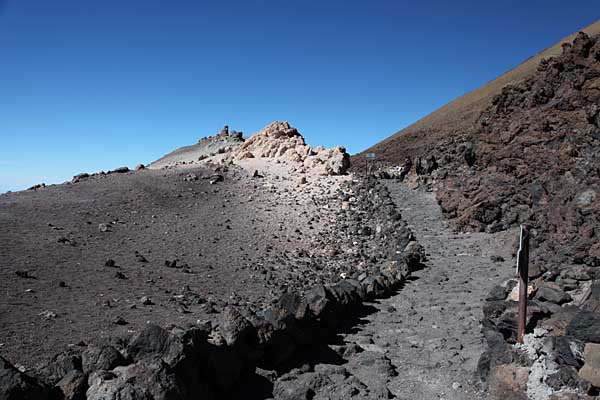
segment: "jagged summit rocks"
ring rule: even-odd
[[[329,149],[319,146],[315,148],[305,143],[303,136],[287,122],[276,122],[270,124],[257,133],[251,136],[240,148],[235,154],[235,159],[240,160],[250,158],[274,158],[299,165],[299,169],[304,172],[310,171],[320,175],[344,175],[348,169],[350,164],[349,156],[344,147],[339,146]]]
[[[255,167],[254,164],[270,160],[288,165],[292,171],[317,175],[345,175],[350,165],[350,158],[344,147],[339,146],[328,149],[321,146],[313,147],[307,144],[299,131],[287,122],[275,121],[248,138],[244,138],[243,133],[230,129],[226,124],[218,134],[203,138],[195,145],[180,148],[150,164],[149,169],[181,167],[210,163],[231,163]],[[254,163],[247,161],[257,159]]]

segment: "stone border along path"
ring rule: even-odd
[[[479,233],[455,233],[447,226],[433,193],[411,190],[396,181],[387,181],[386,184],[397,207],[427,254],[427,268],[414,272],[402,290],[390,298],[371,303],[378,311],[368,315],[354,333],[343,335],[346,349],[359,349],[344,354],[346,373],[356,377],[367,386],[372,398],[428,399],[481,399],[487,397],[481,386],[477,373],[477,364],[487,345],[481,332],[482,304],[487,294],[494,285],[514,275],[511,251],[513,231],[495,234]],[[315,398],[338,398],[323,387],[315,389]],[[494,262],[490,256],[501,256],[505,261]],[[328,370],[322,365],[316,365],[314,370]]]

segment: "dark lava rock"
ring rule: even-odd
[[[19,270],[15,272],[18,277],[26,279],[35,279],[35,277],[30,274],[29,271],[21,270]]]
[[[507,297],[511,289],[510,289],[506,286],[496,285],[491,289],[486,298],[486,301],[504,301]]]
[[[88,373],[97,370],[110,370],[118,366],[126,365],[127,364],[126,360],[118,350],[111,346],[106,345],[101,347],[89,346],[82,354],[82,371]]]
[[[77,183],[83,180],[84,180],[90,176],[88,173],[82,173],[74,176],[73,177],[71,182],[73,183]]]
[[[196,363],[195,359],[205,345],[208,335],[207,326],[195,326],[187,329],[173,328],[170,332],[157,325],[151,324],[147,324],[143,330],[131,338],[126,350],[129,356],[137,360],[155,355],[159,355],[163,361],[173,367],[185,366],[187,362]]]
[[[124,166],[125,167],[120,167],[115,169],[111,171],[108,172],[110,173],[126,173],[130,171],[130,169],[128,167]]]
[[[587,311],[582,311],[575,315],[567,327],[567,334],[584,342],[600,343],[600,313],[598,313]]]
[[[82,358],[80,352],[70,350],[68,351],[56,354],[47,364],[40,368],[35,373],[36,377],[48,385],[54,385],[72,370],[82,371]]]
[[[542,287],[537,290],[535,297],[536,299],[541,301],[545,301],[557,304],[562,304],[568,302],[572,300],[570,295],[560,290],[547,287]]]
[[[87,400],[145,400],[152,399],[175,400],[182,400],[188,397],[181,386],[176,377],[166,364],[158,357],[151,357],[112,372],[104,371],[98,371],[90,375],[88,381]]]
[[[337,304],[339,306],[343,309],[347,309],[361,303],[366,294],[364,288],[356,281],[351,282],[350,280],[342,280],[335,284],[327,287],[327,291]]]
[[[588,311],[597,312],[595,313],[600,313],[600,282],[595,282],[592,286],[590,296],[584,303],[582,308]]]
[[[485,351],[481,356],[478,362],[477,370],[477,374],[482,382],[486,381],[490,371],[497,365],[506,364],[510,364],[513,360],[513,355],[510,346],[505,340],[502,334],[494,323],[487,319],[482,320],[482,331],[487,343],[487,347]]]
[[[582,366],[584,361],[582,356],[584,349],[584,343],[569,336],[560,336],[554,338],[554,352],[556,359],[559,364],[574,367],[578,369]]]
[[[330,301],[327,297],[327,291],[323,285],[319,285],[314,287],[306,292],[304,297],[307,304],[310,310],[314,316],[318,318],[322,316],[327,310],[330,306]]]
[[[36,379],[29,376],[19,371],[6,360],[0,356],[0,399],[5,400],[36,400],[45,399],[50,389]]]
[[[61,379],[55,386],[60,389],[64,400],[86,400],[86,392],[88,388],[88,375],[76,370],[72,370]]]
[[[176,355],[182,351],[182,347],[173,337],[169,332],[157,325],[153,324],[147,324],[143,330],[134,336],[127,347],[127,351],[128,355],[136,359],[155,354],[160,354],[169,358]]]
[[[420,269],[421,265],[426,260],[424,249],[415,241],[410,241],[406,247],[403,252],[403,257],[406,264],[411,272]]]
[[[285,293],[281,295],[276,304],[278,309],[281,310],[280,315],[284,318],[290,316],[296,319],[300,320],[306,317],[308,310],[308,306],[304,299],[300,296],[294,293]]]
[[[273,397],[277,400],[306,400],[315,398],[319,398],[335,400],[349,399],[364,400],[382,398],[374,393],[371,393],[367,387],[355,377],[349,374],[344,367],[332,365],[317,365],[314,372],[305,371],[297,369],[281,377],[275,382],[273,390]]]
[[[220,331],[228,345],[232,347],[239,343],[247,341],[248,336],[254,332],[254,327],[238,310],[232,307],[226,307],[220,315]]]
[[[388,380],[398,375],[390,360],[382,353],[367,351],[363,351],[352,358],[346,367],[349,371],[369,388],[375,398],[391,398],[387,387]]]
[[[136,261],[143,263],[147,263],[148,261],[143,255],[137,252],[135,253]]]
[[[585,381],[580,378],[577,371],[574,367],[570,366],[562,366],[558,368],[558,371],[552,374],[548,375],[545,379],[546,384],[553,389],[558,391],[567,387],[573,388],[577,388],[581,389],[586,394],[591,388],[591,384]]]

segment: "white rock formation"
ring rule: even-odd
[[[339,146],[327,150],[321,146],[313,148],[305,142],[301,134],[287,122],[273,122],[246,140],[234,153],[234,159],[239,160],[251,158],[275,158],[284,161],[297,164],[298,170],[321,175],[340,175],[345,174],[349,167],[349,156],[346,152],[344,147]]]

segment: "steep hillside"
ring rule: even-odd
[[[438,137],[435,143],[425,141],[421,145],[428,153],[427,159],[415,158],[404,169],[411,169],[413,184],[425,184],[435,189],[442,209],[459,229],[497,232],[520,223],[529,223],[534,229],[534,261],[537,274],[575,264],[600,265],[600,247],[597,242],[597,228],[600,221],[599,193],[600,189],[600,73],[600,39],[579,32],[572,43],[564,43],[561,55],[542,60],[533,74],[518,84],[505,86],[479,115],[473,127],[452,135]]]
[[[422,156],[427,154],[429,147],[437,142],[439,138],[461,133],[474,126],[481,112],[488,107],[495,95],[499,94],[504,86],[511,84],[518,84],[534,74],[538,65],[542,59],[559,55],[563,44],[570,42],[575,38],[576,33],[563,39],[554,45],[535,55],[511,70],[485,85],[460,97],[379,143],[353,157],[353,164],[362,165],[361,161],[364,154],[368,152],[375,152],[381,160],[396,163],[403,162],[406,157]],[[600,34],[600,20],[580,30],[592,36]]]

